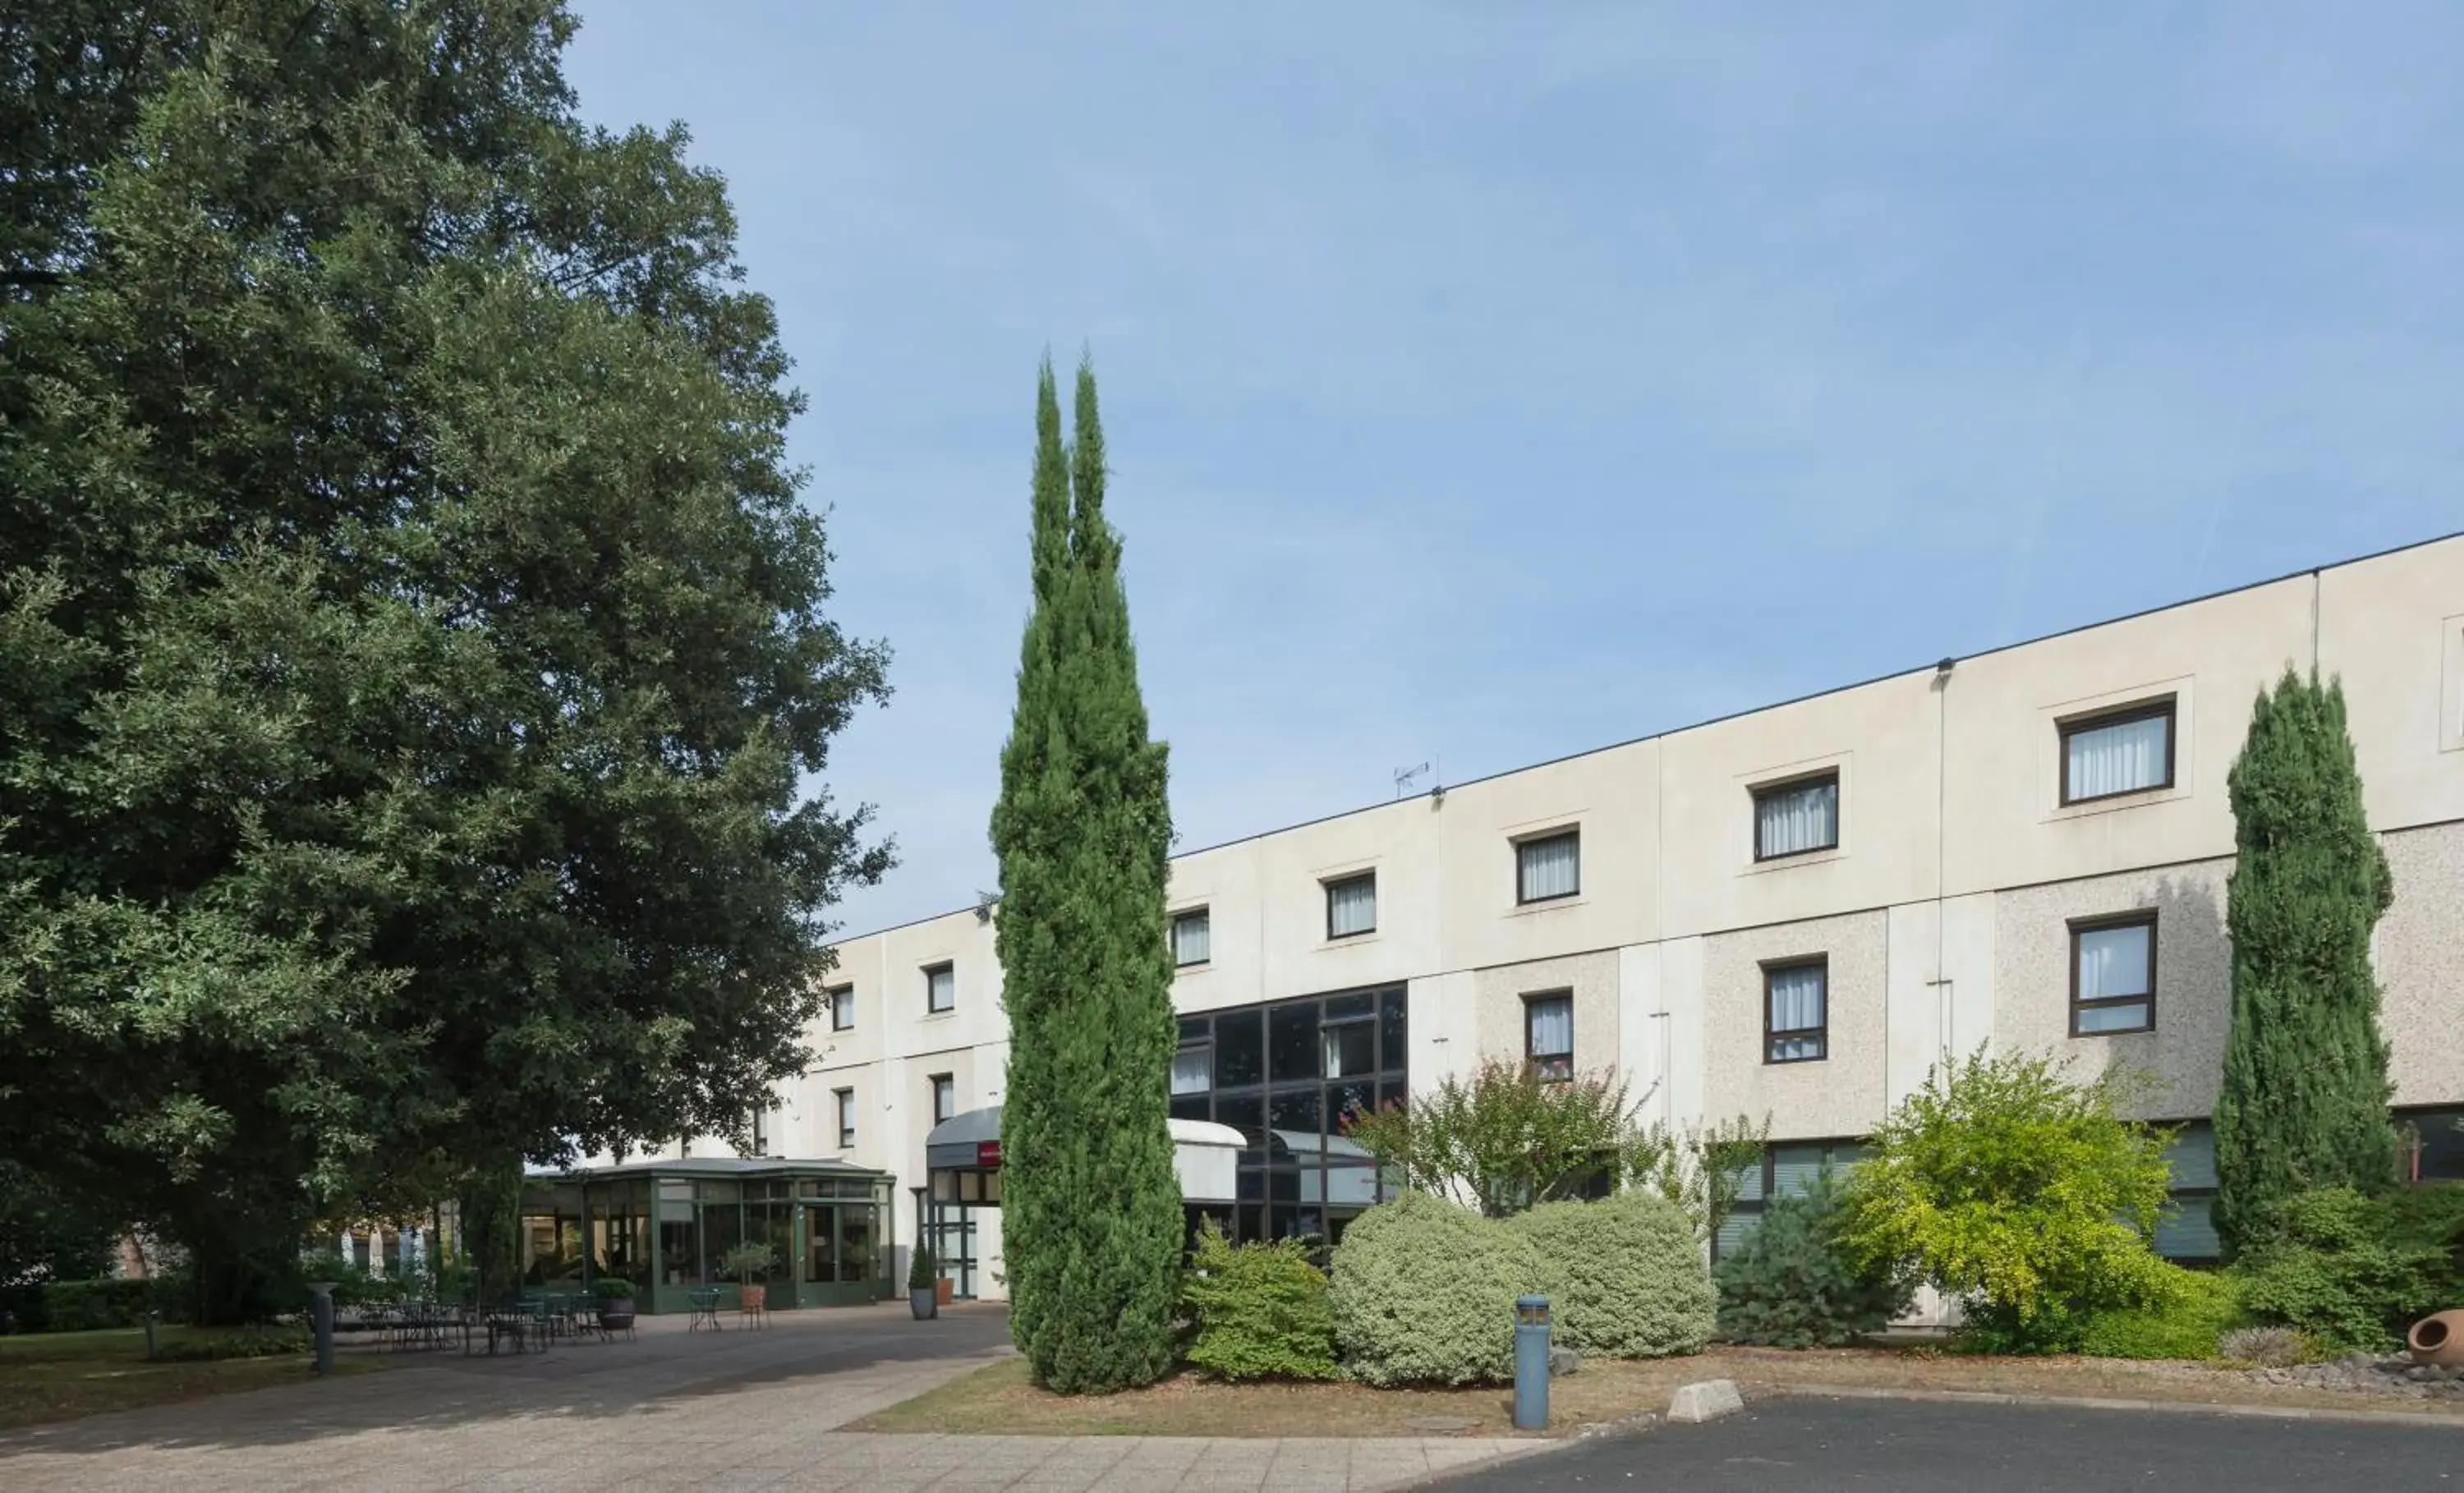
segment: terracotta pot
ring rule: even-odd
[[[739,1309],[748,1313],[766,1309],[766,1284],[744,1284],[739,1287]]]
[[[936,1279],[934,1288],[935,1305],[947,1305],[953,1300],[954,1283],[947,1277]]]
[[[2464,1308],[2436,1313],[2416,1323],[2408,1335],[2408,1348],[2416,1364],[2453,1368],[2464,1366]]]

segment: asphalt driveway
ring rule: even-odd
[[[1939,1403],[1778,1398],[1757,1402],[1744,1415],[1703,1426],[1665,1426],[1633,1437],[1614,1437],[1442,1483],[1443,1493],[1548,1493],[1551,1490],[1684,1490],[1688,1493],[1793,1493],[1797,1490],[1866,1489],[1914,1493],[2042,1493],[2135,1488],[2189,1493],[2464,1488],[2464,1430],[2206,1415]]]

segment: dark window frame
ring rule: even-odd
[[[2157,909],[2144,909],[2122,913],[2075,918],[2068,921],[2069,977],[2068,981],[2069,1035],[2072,1039],[2137,1035],[2157,1030],[2160,932]],[[2144,926],[2147,929],[2145,994],[2101,998],[2082,1001],[2079,992],[2080,934],[2133,926]],[[2146,1022],[2141,1027],[2081,1031],[2079,1018],[2083,1009],[2104,1009],[2131,1005],[2145,1005]]]
[[[1835,767],[1780,780],[1754,785],[1751,789],[1753,861],[1760,864],[1834,851],[1839,847],[1841,827],[1844,815],[1839,770]],[[1761,806],[1766,799],[1824,783],[1832,785],[1834,796],[1833,832],[1829,843],[1791,850],[1765,853],[1761,833]]]
[[[856,1091],[852,1087],[832,1089],[834,1119],[838,1128],[838,1149],[842,1151],[852,1150],[856,1144],[857,1129],[854,1098]]]
[[[1375,933],[1378,929],[1376,898],[1376,870],[1373,869],[1347,874],[1321,881],[1325,895],[1326,939],[1330,942],[1364,936]],[[1334,929],[1334,894],[1337,889],[1364,881],[1370,884],[1372,900],[1372,921],[1368,927],[1338,933]]]
[[[1516,902],[1518,907],[1538,905],[1580,896],[1582,880],[1580,825],[1573,825],[1514,838],[1511,842],[1515,859],[1514,868]],[[1526,896],[1524,886],[1523,853],[1528,848],[1552,844],[1561,840],[1573,841],[1575,850],[1575,868],[1574,885],[1567,890],[1539,896]]]
[[[855,985],[851,982],[836,987],[827,989],[824,992],[831,1010],[831,1030],[842,1032],[854,1030],[854,1016],[852,1008],[852,998],[855,993]],[[851,999],[844,1002],[839,999],[844,996]]]
[[[1171,914],[1168,930],[1176,969],[1195,968],[1211,964],[1211,904],[1181,910]],[[1184,921],[1193,918],[1206,919],[1208,927],[1208,953],[1206,957],[1184,960],[1179,955],[1179,930]]]
[[[927,1075],[929,1103],[934,1116],[933,1124],[937,1125],[955,1116],[957,1100],[954,1072],[943,1072]],[[948,1113],[943,1112],[945,1087],[948,1104]]]
[[[1570,1082],[1574,1076],[1573,1065],[1574,1049],[1573,1025],[1573,991],[1570,986],[1527,993],[1522,996],[1526,1043],[1525,1062],[1528,1070],[1536,1074],[1544,1082]],[[1534,1048],[1532,1023],[1533,1008],[1540,1003],[1561,1000],[1566,1004],[1568,1022],[1568,1048],[1563,1054],[1540,1055]],[[1565,1072],[1551,1073],[1542,1069],[1542,1063],[1563,1060]]]
[[[2170,790],[2177,782],[2178,696],[2168,694],[2161,699],[2088,714],[2057,722],[2058,741],[2059,804],[2064,807]],[[2077,735],[2160,717],[2167,721],[2164,774],[2161,781],[2105,793],[2079,796],[2072,792],[2070,741]]]
[[[1759,967],[1762,975],[1762,1007],[1765,1065],[1779,1065],[1828,1061],[1828,1026],[1832,1006],[1829,985],[1828,954],[1794,955],[1762,961]],[[1822,973],[1822,1022],[1815,1027],[1775,1029],[1772,1024],[1772,976],[1803,970],[1817,967]],[[1775,1040],[1804,1041],[1810,1034],[1818,1042],[1819,1051],[1811,1057],[1781,1058],[1774,1056]]]
[[[956,1010],[955,961],[945,960],[922,967],[926,989],[926,1016],[948,1015]],[[934,1002],[935,976],[947,972],[950,976],[950,1000],[947,1005],[935,1006]]]

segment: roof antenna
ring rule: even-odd
[[[1395,799],[1399,801],[1420,777],[1431,772],[1433,763],[1426,761],[1412,767],[1397,769],[1393,773]]]

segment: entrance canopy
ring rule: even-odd
[[[1244,1143],[1242,1132],[1228,1126],[1206,1121],[1173,1119],[1167,1122],[1174,1146],[1175,1169],[1185,1204],[1229,1203],[1235,1196],[1238,1155]],[[1002,1166],[1000,1105],[959,1113],[933,1128],[926,1139],[926,1163],[930,1172],[997,1172]]]

